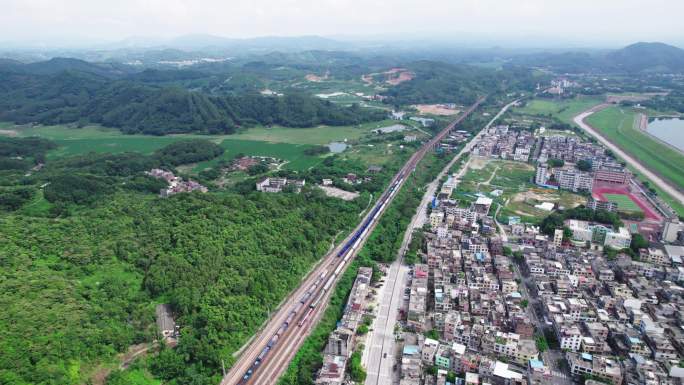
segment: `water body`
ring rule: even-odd
[[[667,143],[683,151],[684,151],[684,119],[672,118],[657,118],[649,122],[647,130],[650,134]]]
[[[340,153],[344,151],[347,147],[347,144],[340,142],[332,142],[328,144],[329,150],[333,153]]]

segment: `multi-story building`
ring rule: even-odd
[[[570,190],[574,192],[583,191],[591,191],[593,186],[593,179],[590,173],[573,170],[562,169],[555,173],[556,179],[561,189]]]
[[[562,246],[563,236],[563,229],[556,229],[554,232],[553,244],[558,248]]]
[[[586,353],[579,353],[567,352],[566,357],[572,374],[576,376],[581,376],[586,375],[595,376],[609,381],[615,385],[621,384],[623,379],[622,368],[619,361],[603,356]]]
[[[595,211],[598,210],[602,210],[612,212],[616,212],[618,209],[618,205],[616,202],[606,201],[601,200],[590,197],[587,202],[587,208]]]
[[[545,185],[548,183],[549,179],[548,167],[545,163],[541,163],[537,165],[535,179],[535,183],[538,185]]]
[[[604,182],[616,184],[626,184],[629,179],[629,175],[627,171],[624,167],[619,166],[613,166],[605,165],[595,170],[594,180],[597,182]]]
[[[657,248],[647,248],[645,249],[640,249],[639,254],[642,261],[654,264],[663,266],[670,265],[670,258],[666,254],[663,249]]]
[[[440,211],[435,211],[430,214],[430,221],[431,227],[433,230],[438,228],[442,223],[444,218],[444,212]]]
[[[630,246],[631,240],[631,235],[626,228],[620,227],[617,232],[611,231],[607,232],[605,237],[604,246],[608,246],[619,250],[631,247]]]
[[[580,350],[582,339],[582,335],[578,326],[574,323],[564,322],[561,316],[556,316],[553,323],[557,338],[561,349],[566,349],[569,351],[576,352]]]

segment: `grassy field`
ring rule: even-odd
[[[576,99],[566,99],[562,100],[550,99],[535,99],[528,102],[526,106],[515,109],[515,112],[532,115],[549,115],[556,118],[565,123],[574,125],[573,117],[582,112],[602,102],[602,99],[596,98],[578,98]]]
[[[534,167],[526,163],[510,161],[494,160],[479,158],[473,158],[470,167],[463,177],[454,197],[469,200],[475,199],[475,193],[484,194],[492,198],[495,203],[494,208],[497,204],[502,206],[498,219],[505,222],[508,216],[521,216],[524,221],[534,223],[547,216],[550,212],[533,207],[542,202],[551,202],[566,207],[573,207],[586,201],[582,196],[565,191],[542,189],[532,184],[532,179],[534,175]],[[502,196],[496,197],[489,194],[498,189],[503,190]]]
[[[313,144],[324,144],[334,140],[342,140],[346,137],[357,138],[375,128],[369,124],[358,127],[323,127],[299,129],[295,128],[254,128],[240,134],[215,136],[205,135],[175,135],[165,136],[125,135],[117,130],[94,126],[75,128],[60,126],[17,127],[5,124],[2,129],[15,129],[19,136],[39,136],[55,141],[59,147],[48,153],[48,158],[54,158],[86,154],[92,152],[99,153],[138,152],[147,154],[176,141],[192,138],[200,138],[215,141],[227,150],[220,158],[196,165],[195,169],[200,170],[209,167],[222,159],[230,159],[238,154],[270,156],[282,159],[289,162],[283,167],[296,170],[308,169],[323,160],[321,156],[307,156],[304,151]],[[384,127],[384,123],[376,123]]]
[[[29,127],[15,128],[19,136],[38,136],[53,140],[60,147],[48,153],[48,158],[53,158],[83,154],[91,152],[102,153],[116,153],[130,151],[148,154],[171,143],[192,136],[165,136],[161,137],[138,135],[124,135],[120,131],[96,126],[89,126],[82,128],[72,128],[65,126],[37,126]]]
[[[233,158],[238,154],[275,157],[287,161],[287,164],[282,167],[295,170],[304,170],[314,166],[322,161],[325,157],[317,156],[309,156],[303,152],[312,146],[306,145],[283,143],[272,143],[250,140],[241,140],[225,139],[220,144],[226,150],[220,157],[204,162],[199,163],[194,167],[194,171],[199,171],[211,167],[223,159],[228,160]]]
[[[263,127],[255,127],[234,135],[224,136],[228,140],[252,140],[275,143],[284,143],[305,144],[320,145],[327,144],[334,141],[353,140],[358,139],[374,129],[389,126],[397,123],[391,120],[386,121],[369,123],[353,126],[342,126],[336,127],[324,126],[309,128],[297,128],[275,127],[271,128]]]
[[[598,130],[607,138],[655,172],[659,174],[679,188],[684,188],[684,154],[657,141],[647,134],[640,131],[634,126],[635,114],[634,110],[624,109],[616,106],[607,108],[588,117],[587,122]]]
[[[211,140],[227,149],[222,156],[213,160],[192,165],[188,169],[194,172],[199,172],[216,164],[220,161],[231,159],[237,154],[268,156],[286,160],[285,169],[304,170],[314,166],[323,160],[325,156],[308,156],[304,151],[314,145],[325,145],[334,141],[357,141],[375,129],[395,124],[395,121],[387,120],[354,126],[329,127],[325,126],[311,128],[259,127],[251,128],[235,135],[203,135],[189,134],[162,136],[126,135],[117,130],[96,126],[77,128],[65,126],[16,126],[10,123],[0,123],[0,129],[19,136],[39,136],[52,140],[58,144],[58,148],[48,153],[48,158],[55,158],[86,154],[91,152],[100,153],[139,152],[147,155],[175,141],[194,138]],[[367,164],[383,165],[400,153],[413,150],[400,150],[397,143],[389,147],[386,143],[376,143],[372,146],[361,144],[354,145],[344,153],[350,158],[360,160]],[[420,136],[424,134],[411,130]]]
[[[620,194],[604,194],[604,196],[608,201],[617,203],[619,211],[628,212],[642,212],[641,208],[626,195]]]
[[[642,212],[641,208],[635,203],[626,195],[618,194],[602,194],[608,201],[617,203],[618,207],[618,211],[631,212],[638,212],[638,213]]]

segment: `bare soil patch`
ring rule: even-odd
[[[412,106],[417,109],[419,113],[424,115],[427,114],[437,115],[444,116],[449,116],[459,114],[460,110],[451,107],[445,104],[420,104]]]
[[[355,192],[351,192],[334,187],[328,186],[317,186],[325,192],[327,196],[338,198],[342,199],[346,201],[350,201],[358,197],[359,193]]]
[[[415,78],[415,73],[408,70],[404,68],[392,68],[386,71],[375,73],[365,74],[361,76],[361,80],[368,85],[373,85],[375,82],[375,77],[379,75],[383,75],[383,82],[388,85],[395,86],[404,82],[409,81]]]
[[[314,74],[307,74],[305,77],[307,81],[314,82],[321,82],[329,79],[329,71],[326,71],[324,75],[322,76],[321,76]]]
[[[469,166],[470,169],[480,170],[486,167],[486,166],[489,162],[489,159],[476,156],[472,156],[470,159]]]

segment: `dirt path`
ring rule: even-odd
[[[496,175],[496,174],[500,168],[501,167],[497,165],[492,173],[489,178],[489,179],[484,182],[481,182],[481,185],[486,185],[486,186],[490,185],[492,180],[493,180]]]
[[[497,204],[497,208],[495,213],[494,218],[495,223],[499,230],[501,234],[501,239],[503,243],[507,243],[508,241],[508,236],[506,232],[504,227],[502,225],[498,220],[498,216],[500,211],[503,205]],[[507,199],[504,204],[503,206],[509,205],[508,204],[510,200],[511,199]]]
[[[648,121],[648,117],[646,114],[640,113],[636,115],[635,120],[635,127],[638,127],[639,130],[645,133],[647,133]]]
[[[153,343],[144,343],[130,346],[127,352],[119,355],[120,363],[118,369],[123,370],[127,369],[133,361],[135,361],[139,356],[144,355],[150,350],[158,348],[158,342],[154,341]],[[107,378],[113,369],[110,367],[103,367],[98,369],[91,378],[93,385],[104,385]]]

